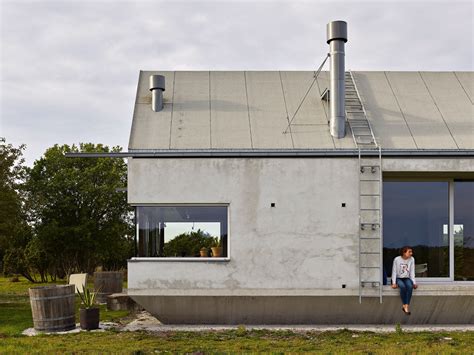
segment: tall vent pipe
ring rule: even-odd
[[[163,110],[163,93],[165,90],[165,77],[162,75],[151,75],[149,78],[149,89],[152,93],[152,110],[156,112]]]
[[[343,138],[345,135],[345,42],[347,42],[347,23],[344,21],[332,21],[327,24],[327,42],[330,47],[330,131],[331,135],[336,138]]]

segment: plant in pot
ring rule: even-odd
[[[98,292],[93,292],[85,285],[82,292],[78,291],[78,293],[81,299],[83,304],[80,310],[80,325],[81,329],[88,330],[99,329],[99,308],[95,306],[95,297]]]
[[[203,257],[208,257],[209,255],[209,249],[205,247],[202,247],[200,250],[200,256]]]
[[[212,256],[215,257],[222,257],[222,248],[221,244],[220,239],[219,237],[213,237],[212,240],[210,247],[211,245]]]

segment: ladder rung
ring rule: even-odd
[[[373,238],[367,237],[360,237],[360,239],[365,240],[380,240],[380,238],[378,237],[371,237]]]
[[[380,196],[380,194],[360,194],[360,196]]]
[[[380,211],[380,209],[366,208],[362,208],[359,210],[364,211]]]

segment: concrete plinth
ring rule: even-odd
[[[126,294],[122,293],[116,293],[107,296],[107,309],[110,310],[114,311],[123,310],[141,310],[141,307],[131,298]]]
[[[400,298],[396,296],[385,296],[381,305],[378,298],[364,298],[361,305],[357,296],[203,296],[132,296],[133,299],[165,324],[346,324],[474,324],[474,297],[467,295],[461,296],[422,296],[414,297],[411,304],[412,315],[408,316],[402,312]]]

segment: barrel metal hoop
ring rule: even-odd
[[[74,324],[66,326],[63,325],[60,325],[48,327],[37,327],[35,326],[34,328],[39,331],[46,331],[46,332],[50,331],[54,331],[55,329],[59,329],[59,331],[66,331],[71,330],[76,328],[76,325]]]
[[[30,300],[42,300],[55,299],[66,298],[75,297],[75,294],[69,294],[65,295],[56,296],[42,297],[30,297]]]
[[[75,314],[63,317],[49,318],[43,318],[39,320],[36,320],[36,322],[45,322],[52,321],[63,320],[73,318],[75,318]]]

